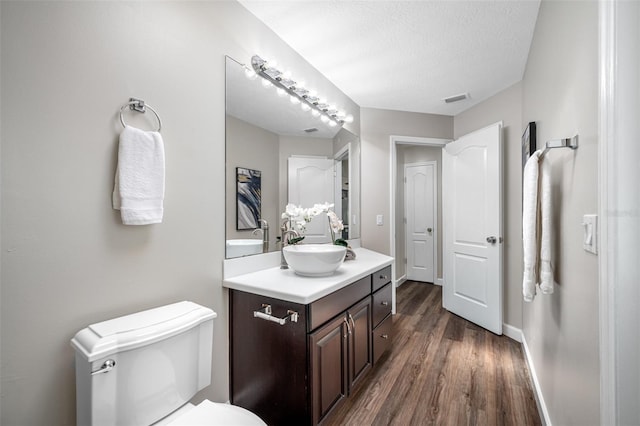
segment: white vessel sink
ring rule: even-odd
[[[291,245],[284,247],[283,252],[285,259],[290,267],[298,275],[313,277],[319,277],[332,275],[343,262],[346,254],[346,247],[329,244],[301,244],[297,245]]]
[[[226,240],[226,258],[232,258],[262,253],[263,249],[263,241],[258,239],[233,239],[229,240]]]

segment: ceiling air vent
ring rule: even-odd
[[[305,129],[303,130],[307,133],[312,133],[318,131],[318,129],[316,128],[307,128],[309,129]]]
[[[470,98],[469,97],[468,93],[463,93],[461,94],[460,94],[448,97],[443,99],[446,103],[451,103],[460,101],[466,99]]]

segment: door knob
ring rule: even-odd
[[[486,238],[486,241],[491,244],[495,244],[497,242],[497,238],[493,236],[491,236]]]
[[[427,231],[430,235],[432,232],[432,228],[427,228]]]

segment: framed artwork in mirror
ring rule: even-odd
[[[236,167],[236,197],[237,203],[236,213],[236,230],[252,230],[259,227],[259,220],[261,217],[261,171],[246,168]]]
[[[536,150],[537,147],[536,142],[536,122],[529,122],[522,136],[522,164],[523,170],[527,161],[530,157]]]

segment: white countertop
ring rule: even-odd
[[[356,259],[344,262],[333,275],[325,277],[305,277],[297,275],[290,269],[282,270],[278,267],[273,267],[254,272],[227,278],[223,282],[223,287],[243,291],[302,304],[309,304],[370,274],[393,263],[394,258],[363,248],[355,248]]]

